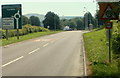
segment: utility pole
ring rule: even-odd
[[[84,7],[85,17],[85,30],[88,29],[88,12],[86,7]]]

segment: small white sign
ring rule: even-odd
[[[3,18],[2,21],[3,29],[13,29],[14,27],[14,18]]]

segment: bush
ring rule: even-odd
[[[113,28],[114,26],[113,30],[113,34],[112,43],[112,47],[113,53],[118,54],[120,54],[120,23],[114,23],[114,24]]]
[[[19,34],[20,36],[25,35],[31,33],[37,32],[41,32],[45,31],[46,32],[50,30],[47,29],[42,27],[36,26],[32,26],[28,24],[28,25],[23,26],[23,29],[19,29]],[[8,37],[12,37],[17,36],[17,30],[15,29],[11,30],[8,30]],[[4,30],[2,30],[2,38],[6,38],[6,31]]]

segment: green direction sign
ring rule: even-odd
[[[3,27],[1,28],[6,29],[22,29],[22,20],[21,22],[22,18],[22,13],[21,8],[21,4],[12,4],[14,5],[10,4],[12,5],[2,5],[2,25]]]

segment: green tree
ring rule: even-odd
[[[95,18],[96,22],[98,25],[99,28],[101,24],[102,26],[106,20],[101,20],[100,17],[100,10],[97,10],[96,15],[95,13]]]
[[[81,20],[84,18],[80,17],[75,17],[77,18],[73,18],[72,21],[74,21],[76,25],[76,27],[79,31],[79,29],[84,29],[83,21]]]
[[[40,22],[39,18],[35,16],[31,16],[29,19],[31,25],[34,26],[40,26]]]
[[[29,19],[25,16],[22,16],[22,25],[25,25],[29,23]]]
[[[44,26],[46,29],[48,25],[50,28],[49,29],[53,30],[60,29],[61,28],[60,24],[60,20],[58,15],[53,12],[49,11],[51,12],[49,12],[45,15],[45,19],[43,21]]]
[[[84,29],[82,19],[81,21],[80,19],[76,21],[77,27],[78,30],[83,29]]]
[[[75,17],[77,18],[67,19],[61,19],[61,24],[63,28],[66,26],[68,26],[73,29],[84,29],[83,20],[83,18],[81,17]]]
[[[77,28],[76,27],[76,23],[74,21],[70,21],[69,27],[73,29]]]
[[[93,29],[94,28],[96,28],[96,22],[94,18],[90,12],[88,12],[84,14],[84,18],[83,19],[84,23],[84,27],[88,29],[89,29],[92,27],[90,26],[91,24]]]

